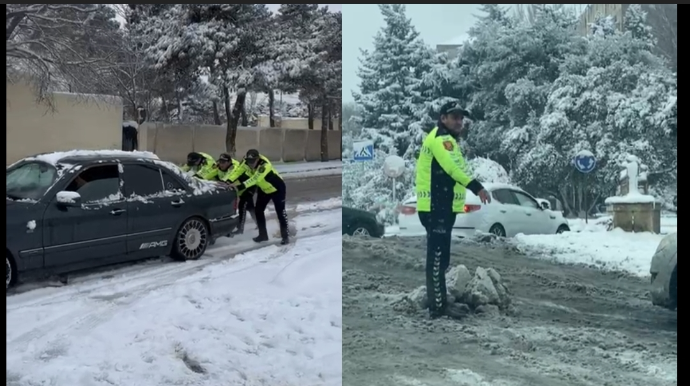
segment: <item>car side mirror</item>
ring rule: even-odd
[[[82,203],[80,194],[76,192],[66,191],[61,191],[56,194],[56,200],[58,205],[66,207],[79,207]]]
[[[550,209],[550,207],[548,203],[546,202],[541,202],[540,205],[540,209],[542,210],[546,210]]]

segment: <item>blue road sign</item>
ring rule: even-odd
[[[359,141],[353,143],[353,159],[356,161],[369,161],[373,160],[374,156],[374,148],[373,141]]]
[[[594,156],[591,152],[582,150],[578,153],[573,160],[574,167],[581,173],[590,173],[595,169],[596,165],[596,160]]]

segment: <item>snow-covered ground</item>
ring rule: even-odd
[[[301,215],[295,218],[299,232],[294,245],[286,247],[271,245],[258,248],[250,239],[252,235],[219,240],[201,260],[183,263],[161,262],[142,264],[102,274],[94,274],[70,281],[70,285],[60,288],[42,288],[7,297],[7,385],[214,385],[340,385],[342,373],[341,210],[331,210]]]
[[[342,160],[335,160],[337,161],[321,162],[304,162],[296,163],[274,164],[275,167],[281,175],[286,178],[298,178],[313,177],[334,175],[338,175],[342,174]]]
[[[571,231],[560,235],[518,235],[512,240],[518,248],[532,257],[548,259],[561,263],[590,265],[601,269],[608,270],[624,271],[641,277],[648,276],[652,257],[660,241],[667,234],[677,231],[677,216],[664,215],[661,219],[661,234],[643,233],[629,233],[617,228],[606,232],[606,222],[611,218],[606,216],[591,220],[586,225],[583,219],[569,220]]]
[[[609,215],[589,220],[586,224],[584,219],[569,219],[571,231],[560,235],[528,235],[520,234],[508,241],[530,257],[545,259],[561,263],[590,265],[601,269],[621,271],[644,277],[649,275],[651,259],[661,239],[667,234],[677,232],[677,216],[664,213],[661,218],[661,234],[641,233],[628,233],[618,229],[607,231],[607,225],[610,220]],[[393,236],[412,237],[425,235],[423,230],[403,232],[396,226],[386,227],[386,236]]]

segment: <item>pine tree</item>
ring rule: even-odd
[[[424,61],[428,59],[427,48],[419,38],[419,34],[405,13],[405,6],[401,4],[380,4],[379,7],[386,23],[374,38],[374,48],[372,52],[362,51],[360,59],[361,66],[358,72],[360,79],[360,92],[353,94],[356,103],[361,109],[362,113],[357,122],[370,133],[379,149],[387,153],[403,156],[411,143],[410,124],[414,121],[415,99],[415,92],[421,79],[420,69],[424,66]]]
[[[624,25],[625,31],[631,33],[633,38],[646,44],[651,48],[656,44],[656,40],[652,33],[652,28],[647,23],[647,13],[642,8],[640,4],[630,4],[625,14]]]

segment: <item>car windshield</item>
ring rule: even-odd
[[[41,162],[29,162],[11,169],[6,172],[6,196],[11,199],[18,200],[22,200],[26,199],[33,200],[39,200],[55,182],[58,176],[57,169],[53,166],[47,163]]]

